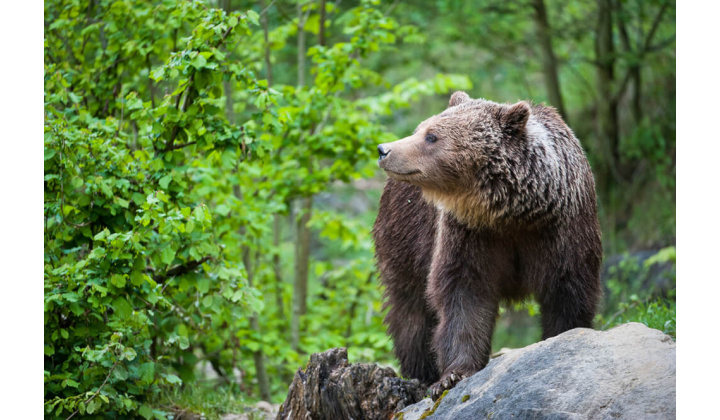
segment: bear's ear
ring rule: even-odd
[[[470,100],[471,99],[468,94],[462,91],[456,91],[451,97],[449,103],[448,108],[453,107]]]
[[[521,101],[507,108],[500,116],[503,127],[508,131],[512,133],[516,133],[524,129],[528,121],[531,111],[530,105],[526,101]]]

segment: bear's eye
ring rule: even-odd
[[[425,138],[425,142],[426,141],[430,143],[434,143],[437,141],[437,137],[435,135],[431,134],[427,134]]]

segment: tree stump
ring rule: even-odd
[[[380,367],[374,364],[349,364],[346,348],[334,348],[324,352],[311,355],[310,360],[305,369],[298,369],[290,386],[288,395],[285,401],[280,407],[277,420],[289,420],[306,419],[319,420],[326,419],[331,420],[350,419],[357,420],[388,419],[396,412],[423,399],[426,389],[416,380],[403,380],[396,375],[393,369]]]

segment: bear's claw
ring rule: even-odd
[[[435,401],[442,396],[445,391],[453,388],[459,382],[468,376],[454,372],[450,372],[442,377],[435,383],[429,387],[428,392],[433,401]]]

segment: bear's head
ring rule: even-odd
[[[392,142],[378,145],[379,165],[391,178],[421,187],[426,198],[443,208],[454,207],[460,214],[471,210],[456,202],[463,196],[477,195],[479,189],[494,189],[486,183],[496,183],[509,169],[507,164],[508,158],[518,154],[527,135],[526,125],[531,114],[531,106],[526,102],[519,102],[513,105],[500,104],[485,100],[473,100],[464,92],[455,92],[451,97],[448,108],[440,114],[433,116],[419,124],[414,133],[408,137]]]
[[[428,189],[452,192],[473,186],[478,179],[479,171],[501,155],[510,153],[519,146],[526,134],[525,129],[532,110],[527,102],[519,102],[513,105],[500,104],[484,100],[473,100],[464,92],[455,92],[451,97],[448,108],[443,112],[420,123],[411,136],[389,143],[378,145],[380,167],[385,170],[389,177]]]

